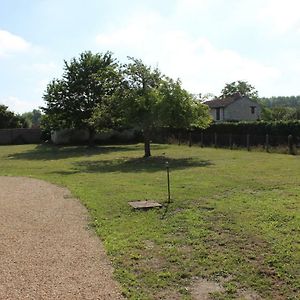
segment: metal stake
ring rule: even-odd
[[[171,201],[170,192],[170,183],[169,168],[169,164],[170,163],[166,162],[167,177],[168,193],[168,203],[172,202]]]

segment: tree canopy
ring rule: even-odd
[[[256,89],[250,84],[246,81],[244,81],[238,80],[240,81],[235,81],[231,83],[227,83],[221,92],[221,98],[224,98],[232,96],[232,95],[239,94],[244,97],[245,96],[251,99],[252,100],[257,100],[258,98],[258,93]]]
[[[8,107],[0,104],[0,129],[20,128],[27,128],[28,126],[28,124],[24,118],[19,115],[12,112],[8,110]]]
[[[39,127],[41,123],[41,119],[42,115],[40,110],[36,109],[32,109],[34,110],[30,112],[26,112],[21,115],[26,121],[29,127],[35,127],[35,128]]]
[[[47,106],[42,108],[46,115],[47,122],[52,129],[65,128],[82,128],[89,129],[91,141],[96,128],[93,121],[93,117],[96,107],[105,106],[106,99],[110,97],[114,92],[119,83],[120,77],[118,64],[109,51],[103,54],[94,54],[89,51],[80,54],[79,58],[73,58],[69,63],[65,60],[64,65],[64,71],[61,79],[55,79],[50,82],[43,97]]]
[[[153,69],[145,65],[140,59],[130,58],[130,62],[125,69],[125,89],[123,89],[123,106],[125,115],[125,119],[130,125],[139,127],[143,131],[144,142],[145,157],[151,156],[150,145],[151,134],[154,128],[163,127],[181,128],[204,127],[208,126],[210,119],[208,111],[208,107],[195,100],[192,95],[182,88],[179,80],[175,81],[163,75],[157,68]]]
[[[264,97],[260,98],[260,103],[267,107],[271,108],[278,107],[285,107],[300,108],[300,96],[279,96],[275,97],[268,97],[270,98]]]
[[[202,104],[189,93],[183,89],[179,80],[175,81],[165,76],[156,68],[145,65],[141,60],[129,57],[129,63],[121,65],[113,58],[110,52],[103,54],[93,54],[89,52],[83,52],[78,59],[74,58],[69,63],[65,62],[64,71],[62,78],[52,80],[48,85],[44,97],[47,106],[41,109],[46,113],[42,123],[49,124],[50,129],[75,128],[84,128],[89,130],[91,134],[97,130],[126,126],[140,129],[143,133],[145,145],[145,157],[151,156],[150,145],[150,138],[154,128],[164,127],[183,128],[204,127],[209,124],[210,120],[207,106]]]

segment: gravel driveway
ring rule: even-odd
[[[107,258],[101,242],[92,230],[88,230],[88,215],[86,209],[76,200],[72,199],[69,190],[39,180],[17,177],[0,177],[0,299],[102,299],[122,299],[118,286],[112,278],[112,268]]]

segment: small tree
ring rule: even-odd
[[[52,129],[65,128],[81,128],[89,130],[90,144],[92,143],[94,134],[96,129],[94,122],[92,120],[96,108],[103,104],[104,99],[108,99],[114,92],[119,83],[121,77],[117,63],[110,52],[103,54],[93,54],[89,51],[81,54],[78,59],[74,58],[69,63],[65,61],[64,71],[62,79],[55,79],[47,85],[47,89],[44,95],[44,99],[46,103],[46,107],[42,108],[46,115],[47,123]]]
[[[129,58],[131,62],[126,66],[124,83],[122,89],[123,113],[128,124],[141,128],[144,139],[144,157],[151,157],[150,142],[151,133],[154,129],[160,127],[187,128],[203,126],[204,127],[208,125],[210,120],[207,107],[199,102],[195,101],[191,95],[181,87],[181,83],[179,80],[175,81],[162,75],[158,69],[153,69],[145,64],[140,60],[133,58]]]
[[[244,96],[248,97],[253,100],[257,100],[258,98],[258,93],[256,89],[246,81],[234,81],[236,82],[228,83],[227,83],[221,92],[221,98],[224,98],[232,96],[236,94],[239,94],[244,97]]]

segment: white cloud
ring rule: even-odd
[[[259,21],[263,23],[268,25],[273,33],[285,34],[290,30],[294,29],[299,32],[300,28],[300,13],[299,15],[300,8],[300,4],[299,0],[284,0],[286,1],[278,0],[266,0],[261,2],[260,3],[260,9],[257,16]]]
[[[4,105],[8,106],[8,109],[14,112],[19,113],[23,113],[28,111],[32,111],[34,108],[38,108],[37,107],[36,103],[30,102],[31,101],[26,101],[15,96],[7,96],[9,97],[1,98],[0,100],[0,104],[4,104]]]
[[[36,96],[40,96],[43,95],[46,90],[48,83],[49,85],[50,80],[48,79],[42,79],[38,81],[35,90],[34,88],[34,92],[38,95]]]
[[[31,46],[28,42],[21,37],[4,30],[0,30],[0,57],[3,56],[9,55],[13,53],[22,52],[29,50]]]
[[[211,92],[218,94],[226,82],[237,80],[247,80],[254,85],[262,85],[280,76],[280,72],[275,68],[264,64],[250,58],[244,57],[235,51],[230,49],[223,49],[215,46],[205,37],[192,37],[182,30],[177,30],[163,18],[157,14],[153,13],[148,13],[131,19],[128,23],[121,27],[109,32],[102,33],[96,37],[96,44],[102,48],[111,49],[119,55],[120,50],[124,53],[141,58],[148,64],[159,67],[166,75],[175,78],[179,77],[182,81],[185,88],[192,92]],[[187,2],[194,2],[196,1],[190,0]]]
[[[47,63],[37,63],[33,64],[30,68],[31,68],[35,71],[42,73],[55,73],[59,70],[59,66],[55,63],[54,62],[51,62]]]

